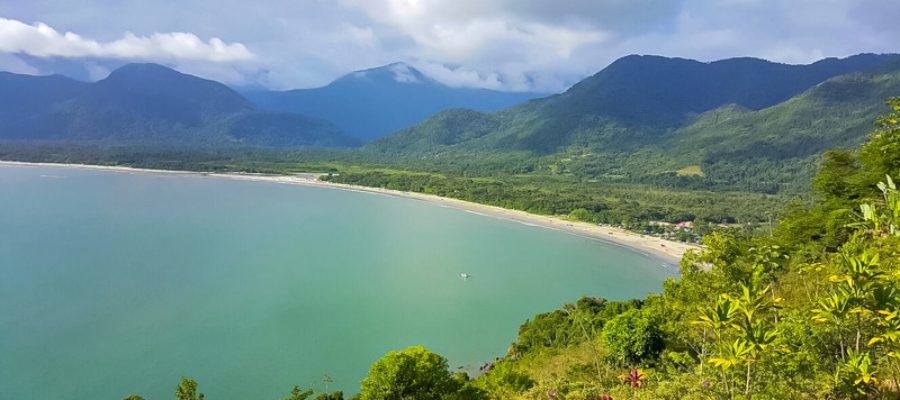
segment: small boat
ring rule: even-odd
[[[464,279],[468,279],[471,275],[467,273],[460,273],[460,277]]]

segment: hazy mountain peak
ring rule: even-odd
[[[424,75],[414,68],[404,63],[394,63],[387,67],[394,75],[394,80],[403,83],[419,83],[423,82]]]
[[[397,62],[390,64],[374,68],[356,71],[349,74],[335,81],[334,83],[364,80],[373,81],[381,83],[422,84],[420,83],[436,83],[434,80],[428,77],[412,66],[403,62]]]
[[[480,111],[494,111],[514,105],[539,96],[532,93],[508,93],[482,89],[460,88],[445,85],[424,74],[411,65],[401,62],[350,73],[326,86],[312,89],[300,89],[281,92],[270,92],[266,91],[246,92],[247,96],[260,108],[276,111],[295,112],[331,121],[348,133],[364,141],[370,141],[420,122],[431,115],[450,108],[468,108]]]
[[[147,117],[175,120],[190,125],[201,125],[224,115],[253,109],[254,105],[239,94],[221,83],[182,73],[163,65],[151,63],[130,63],[115,70],[105,79],[101,80],[79,100],[94,105],[105,104],[109,106],[130,108]]]
[[[224,95],[236,98],[241,96],[232,89],[219,82],[180,72],[172,68],[157,63],[128,63],[112,71],[107,78],[98,81],[102,86],[115,85],[123,85],[142,88],[155,92],[165,89],[185,91],[212,90]]]
[[[186,76],[186,75],[163,65],[152,63],[128,63],[112,71],[106,79],[115,79],[139,76],[143,77],[152,76]]]

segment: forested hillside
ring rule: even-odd
[[[861,55],[839,60],[829,59],[803,66],[776,64],[756,59],[732,59],[708,63],[652,56],[628,56],[559,95],[537,100],[493,114],[479,113],[469,110],[450,110],[367,146],[367,152],[408,160],[408,164],[437,168],[465,160],[465,166],[490,166],[494,159],[515,157],[521,172],[537,171],[630,183],[644,183],[674,187],[776,193],[805,185],[814,171],[815,160],[825,149],[860,145],[883,99],[900,88],[900,58],[894,55]]]
[[[106,78],[95,83],[85,83],[58,76],[38,77],[5,73],[0,76],[0,115],[5,123],[0,126],[0,139],[23,141],[49,141],[138,145],[242,146],[336,146],[357,144],[355,140],[348,137],[329,122],[295,114],[261,111],[241,95],[220,83],[184,74],[156,64],[128,64],[114,71]]]

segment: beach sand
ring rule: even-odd
[[[454,208],[489,217],[513,221],[536,227],[551,229],[588,238],[604,241],[610,244],[622,246],[658,259],[674,268],[687,251],[701,249],[698,245],[668,240],[646,235],[642,235],[619,228],[566,220],[561,218],[541,215],[433,195],[327,182],[319,180],[320,174],[273,175],[240,173],[204,173],[200,172],[144,169],[121,166],[107,166],[76,164],[35,163],[0,161],[0,165],[56,167],[99,170],[132,173],[171,174],[194,175],[218,178],[300,185],[377,194],[419,200]]]

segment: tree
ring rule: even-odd
[[[481,380],[483,387],[496,396],[512,398],[533,387],[535,383],[528,375],[515,370],[509,363],[503,362],[499,362],[490,369]]]
[[[176,400],[202,400],[206,397],[203,394],[198,392],[198,386],[197,382],[192,379],[185,377],[183,377],[180,383],[176,388]]]
[[[662,337],[656,323],[650,319],[648,315],[640,309],[631,309],[610,320],[603,328],[602,336],[608,350],[611,360],[621,365],[633,365],[654,359],[658,356],[663,347]]]
[[[305,390],[302,389],[298,386],[294,386],[290,395],[282,400],[306,400],[315,394],[315,391],[311,389]],[[317,400],[344,400],[343,391],[336,391],[334,392],[324,392],[317,395],[314,399]]]
[[[854,181],[860,169],[859,164],[854,153],[848,150],[843,149],[829,150],[824,154],[822,163],[818,172],[813,181],[813,188],[817,191],[828,196],[847,200],[859,197],[855,190],[858,186],[858,183]]]
[[[312,390],[303,390],[298,386],[294,386],[291,391],[291,395],[283,399],[286,400],[307,400],[315,392]]]
[[[315,400],[344,400],[343,392],[341,391],[334,391],[336,392],[326,393],[322,393],[317,396],[316,396]]]
[[[879,127],[870,137],[868,142],[861,148],[860,158],[866,173],[867,182],[878,182],[886,175],[896,174],[900,169],[900,97],[893,97],[886,102],[892,111],[877,120]]]
[[[459,383],[453,379],[448,369],[447,360],[439,355],[428,350],[422,346],[415,346],[399,351],[391,352],[373,364],[367,377],[363,380],[361,396],[363,400],[439,400],[454,395],[460,388]]]

